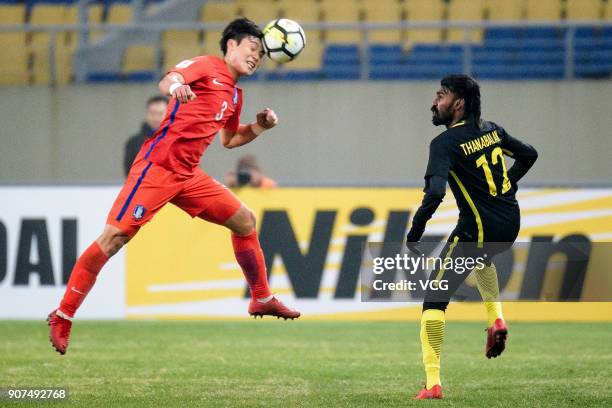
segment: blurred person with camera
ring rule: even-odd
[[[231,170],[226,173],[225,180],[226,185],[231,188],[246,186],[260,188],[277,188],[277,182],[263,174],[255,156],[253,155],[245,155],[238,160],[236,170]]]

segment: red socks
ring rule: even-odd
[[[101,249],[95,240],[78,259],[70,276],[64,296],[60,305],[59,310],[68,316],[72,318],[95,283],[98,274],[109,258]],[[271,295],[268,285],[267,272],[264,257],[257,236],[258,232],[254,231],[246,236],[239,236],[232,234],[232,242],[236,258],[242,269],[247,281],[253,298],[262,299]]]
[[[260,246],[256,230],[246,236],[239,236],[232,233],[232,242],[236,259],[241,267],[249,286],[252,298],[257,299],[263,299],[271,295],[268,285],[267,272],[263,253]]]
[[[78,259],[73,269],[69,279],[65,293],[60,305],[59,310],[70,317],[73,317],[75,313],[80,306],[95,282],[98,274],[109,258],[101,249],[98,243],[95,240]]]

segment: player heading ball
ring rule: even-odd
[[[109,258],[116,253],[168,202],[176,205],[192,217],[221,225],[229,229],[236,258],[242,269],[249,286],[252,298],[248,308],[250,314],[256,316],[268,315],[292,319],[301,316],[298,311],[288,308],[270,293],[263,254],[258,240],[254,214],[227,188],[200,169],[199,164],[201,157],[219,132],[222,144],[227,148],[235,148],[251,142],[279,122],[275,112],[267,107],[257,113],[254,121],[246,124],[239,122],[244,92],[236,84],[240,76],[251,75],[258,69],[264,53],[261,40],[262,32],[254,22],[245,18],[233,20],[224,30],[220,44],[221,56],[198,56],[178,63],[159,83],[160,90],[172,97],[166,116],[155,133],[143,146],[134,161],[124,185],[108,215],[106,225],[102,233],[77,260],[68,282],[66,291],[59,307],[49,314],[50,338],[53,347],[63,355],[68,346],[73,316],[95,283],[98,274]]]

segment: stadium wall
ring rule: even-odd
[[[434,82],[315,82],[311,83],[245,83],[246,98],[243,119],[250,122],[256,110],[269,106],[278,112],[280,119],[279,127],[250,146],[227,152],[216,141],[205,156],[203,167],[216,178],[233,166],[238,157],[248,152],[258,155],[265,172],[285,184],[376,184],[421,183],[430,139],[443,129],[431,126],[429,107],[438,84]],[[122,180],[122,155],[125,140],[139,128],[146,99],[157,91],[155,84],[137,85],[131,84],[46,88],[0,88],[0,139],[4,148],[0,165],[0,183],[116,183]],[[609,183],[612,178],[610,131],[612,124],[608,100],[612,92],[612,81],[563,81],[559,82],[483,82],[483,116],[499,122],[512,134],[533,144],[541,152],[539,162],[525,180],[546,183]]]

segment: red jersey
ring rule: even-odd
[[[153,136],[146,141],[139,153],[138,157],[152,162],[176,173],[187,175],[192,175],[206,149],[212,142],[218,131],[222,128],[235,132],[239,128],[242,103],[242,89],[237,86],[224,61],[220,58],[212,56],[202,56],[183,61],[168,72],[179,72],[196,95],[196,99],[182,105],[176,98],[172,98],[166,116]]]

